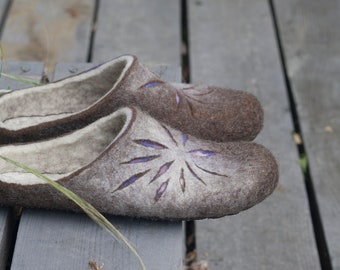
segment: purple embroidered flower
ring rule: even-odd
[[[196,164],[190,157],[195,158],[209,158],[216,155],[217,153],[213,151],[204,149],[195,149],[186,151],[182,149],[185,147],[189,137],[185,134],[181,134],[182,145],[179,144],[172,133],[167,126],[161,125],[163,131],[169,138],[173,145],[170,147],[163,143],[147,139],[140,139],[132,140],[135,144],[157,152],[153,154],[131,158],[131,159],[121,163],[121,165],[130,166],[136,164],[148,164],[152,161],[167,158],[167,155],[173,157],[181,152],[172,152],[177,148],[181,147],[184,156],[178,156],[178,160],[182,160],[182,164],[178,173],[179,186],[184,194],[186,190],[186,182],[189,177],[196,179],[203,185],[207,185],[203,178],[204,178],[204,174],[208,174],[225,177],[229,177],[228,176],[206,169],[201,166]],[[150,175],[151,169],[146,170],[136,174],[123,181],[115,191],[123,189],[133,184],[139,179],[148,176],[149,184],[153,184],[163,177],[167,175],[172,166],[177,161],[176,160],[171,160],[162,164],[154,176]],[[155,191],[154,201],[158,202],[166,192],[172,180],[171,177],[167,177],[167,180],[161,183]],[[190,160],[184,160],[187,156]]]

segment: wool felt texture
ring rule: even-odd
[[[170,220],[184,220],[220,217],[235,214],[251,207],[260,202],[273,192],[278,180],[278,169],[276,161],[270,152],[262,146],[253,142],[218,142],[200,139],[184,133],[156,120],[146,113],[133,107],[126,107],[99,119],[85,127],[56,138],[35,142],[0,146],[0,154],[25,164],[39,171],[68,188],[89,202],[101,212],[117,215]],[[78,210],[76,206],[63,195],[33,175],[0,159],[0,204],[31,207]]]
[[[19,142],[29,142],[58,136],[83,127],[106,115],[110,114],[119,108],[127,106],[135,106],[148,113],[154,118],[186,133],[203,139],[221,141],[253,140],[261,129],[263,121],[263,112],[259,101],[251,94],[245,92],[210,86],[197,86],[186,84],[175,84],[164,81],[138,61],[135,56],[125,55],[102,64],[81,74],[41,86],[12,91],[0,97],[0,144],[7,144]]]

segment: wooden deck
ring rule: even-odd
[[[272,196],[259,205],[238,215],[214,220],[196,221],[196,237],[197,260],[207,260],[210,270],[274,270],[298,269],[315,270],[340,270],[340,262],[340,44],[340,6],[337,0],[227,0],[184,0],[180,1],[158,0],[57,0],[0,0],[1,43],[4,56],[3,66],[8,73],[40,79],[44,69],[49,77],[57,79],[80,71],[92,65],[126,53],[136,54],[142,62],[149,64],[169,80],[178,81],[182,65],[184,79],[197,84],[202,83],[247,90],[258,96],[265,110],[264,129],[256,140],[271,149],[280,164],[280,184]],[[0,208],[0,269],[35,269],[89,269],[88,262],[92,260],[104,265],[103,269],[138,269],[135,259],[122,245],[107,238],[105,233],[83,215],[52,211],[24,210],[19,217],[12,209]],[[185,238],[182,223],[165,223],[110,217],[141,253],[148,269],[183,269]],[[24,86],[1,77],[0,88],[19,88]],[[309,164],[304,172],[298,162],[306,157]]]

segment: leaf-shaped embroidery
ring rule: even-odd
[[[193,170],[190,166],[186,160],[185,162],[187,166],[187,167],[193,176],[198,180],[205,185],[207,184],[193,171]]]
[[[188,136],[186,134],[182,134],[182,138],[183,144],[184,147],[188,139]]]
[[[157,189],[156,194],[154,198],[155,201],[157,202],[159,200],[166,190],[168,186],[169,181],[171,180],[169,178],[167,181],[163,182],[159,188]]]
[[[182,167],[181,170],[181,171],[179,180],[181,188],[183,193],[185,192],[185,188],[186,184],[185,185],[184,171]]]
[[[151,81],[149,82],[142,86],[142,87],[146,88],[150,88],[162,83],[161,81]]]
[[[176,97],[175,95],[176,103],[178,106],[180,102],[180,96],[178,92],[176,90]]]
[[[161,124],[162,127],[168,135],[173,142],[174,142],[177,147],[178,145],[178,144],[176,140],[174,138],[172,134],[166,126],[162,125]]]
[[[144,176],[144,175],[150,171],[150,169],[147,170],[143,172],[138,173],[132,176],[128,179],[123,182],[119,187],[114,190],[114,192],[118,190],[124,189],[125,188],[132,184],[140,178]]]
[[[203,168],[194,163],[197,168],[207,173],[214,175],[225,177],[229,178],[229,177],[228,175],[220,174],[216,172],[211,171]]]
[[[145,147],[156,149],[168,149],[168,147],[162,144],[151,140],[141,139],[139,140],[134,140],[134,142]]]
[[[130,164],[143,163],[148,162],[155,159],[160,157],[160,155],[153,155],[149,156],[141,157],[134,158],[128,161],[120,163],[121,164]]]
[[[207,150],[198,149],[194,150],[189,151],[190,154],[194,156],[201,157],[208,157],[212,156],[216,154],[216,152],[211,151]]]
[[[153,177],[149,183],[152,183],[153,182],[158,178],[168,171],[171,165],[173,164],[174,160],[169,162],[168,162],[162,165],[155,176]]]

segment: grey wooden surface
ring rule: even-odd
[[[85,62],[88,57],[92,27],[92,20],[95,4],[95,0],[84,0],[78,1],[58,0],[57,5],[51,1],[39,0],[14,0],[7,16],[1,41],[6,59],[11,60],[41,61],[45,63],[45,68],[49,73],[53,72],[54,65],[59,61],[76,62]]]
[[[6,8],[8,1],[9,0],[0,0],[0,23],[4,22],[3,21],[3,15],[5,15]]]
[[[12,265],[11,269],[32,269],[36,270],[55,269],[89,269],[88,262],[93,261],[99,266],[103,265],[105,269],[121,269],[134,270],[139,269],[135,256],[122,244],[114,240],[104,231],[90,220],[85,215],[59,212],[26,210],[22,217]],[[165,269],[182,269],[182,238],[178,237],[180,228],[177,223],[165,223],[113,217],[108,219],[129,239],[139,252],[147,268],[152,270]]]
[[[21,218],[12,262],[11,270],[31,269],[37,270],[42,269],[88,269],[89,262],[93,261],[99,265],[104,265],[106,269],[138,269],[138,264],[135,258],[124,245],[116,242],[106,233],[84,215],[52,211],[29,210],[25,209]],[[141,219],[136,220],[125,218],[109,217],[110,221],[129,239],[139,252],[148,269],[158,270],[160,266],[164,269],[182,269],[183,248],[183,230],[181,222],[154,222]],[[72,64],[62,63],[56,67],[55,78],[57,79],[80,72],[92,66],[91,64]],[[180,80],[180,69],[167,66],[159,66],[153,70],[169,80],[176,81]],[[31,66],[29,74],[41,74],[42,66],[35,68]],[[19,62],[15,66],[20,70],[16,72],[11,66],[11,74],[19,74],[22,66]]]
[[[340,135],[340,13],[340,2],[328,0],[324,1],[310,0],[275,1],[275,7],[278,19],[280,34],[286,58],[287,69],[294,96],[298,105],[297,109],[301,124],[303,138],[308,156],[311,176],[314,187],[323,225],[333,269],[340,270],[340,179]]]
[[[180,65],[180,52],[181,40],[180,31],[181,27],[180,22],[180,1],[158,0],[101,0],[99,8],[97,27],[94,44],[93,61],[98,62],[102,62],[115,55],[126,54],[126,53],[135,54],[145,63],[152,64],[164,64],[178,66]]]
[[[19,62],[8,62],[4,61],[2,64],[2,72],[13,75],[18,76],[35,81],[39,81],[42,75],[42,70],[43,66],[41,63],[33,62],[30,63],[26,62],[25,63]],[[9,250],[10,241],[12,240],[10,235],[13,224],[10,218],[10,211],[6,208],[0,208],[0,270],[5,269],[7,257]],[[28,86],[26,84],[3,77],[0,77],[0,89],[16,89]]]
[[[3,270],[6,264],[7,254],[8,248],[7,244],[8,234],[8,222],[7,224],[8,218],[8,210],[4,208],[0,208],[0,270]],[[8,2],[4,0],[0,0],[0,24],[3,20],[3,16],[5,12],[5,8]],[[0,89],[2,89],[1,83],[0,85]],[[1,30],[0,28],[0,32],[1,34]]]
[[[9,240],[9,225],[10,227],[9,220],[9,210],[6,208],[0,208],[0,270],[4,270],[6,265],[6,263],[8,256],[9,246],[8,248]]]
[[[236,216],[227,217],[217,220],[198,221],[196,234],[199,258],[208,260],[211,269],[238,269],[243,270],[266,269],[270,270],[297,269],[320,269],[318,255],[314,239],[308,204],[301,171],[299,167],[297,150],[292,139],[292,124],[277,46],[274,33],[272,19],[267,1],[263,0],[256,1],[236,0],[202,1],[190,1],[189,11],[190,23],[190,52],[192,81],[196,83],[205,83],[247,90],[258,96],[263,105],[265,113],[264,129],[256,141],[260,142],[269,148],[278,159],[280,166],[280,183],[273,195],[259,205]]]

